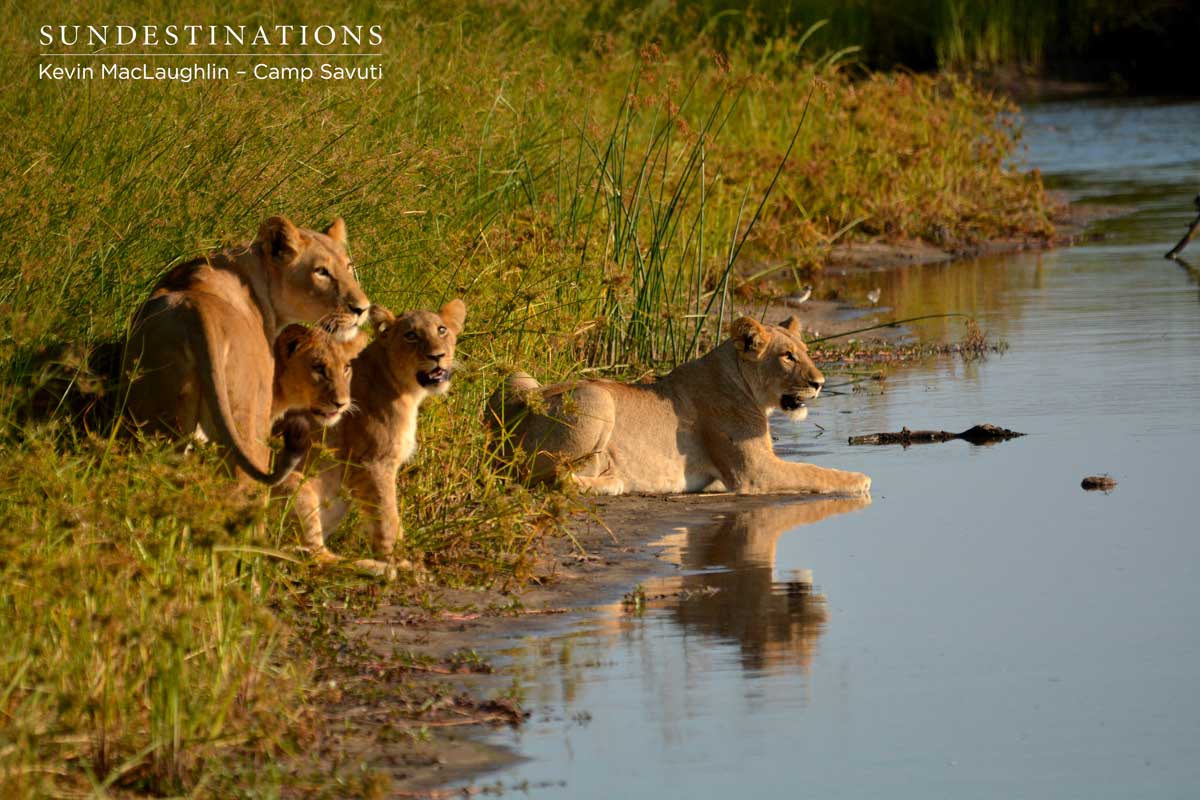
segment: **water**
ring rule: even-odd
[[[1029,113],[1029,160],[1076,198],[1132,205],[1132,213],[1099,225],[1109,237],[1077,248],[867,275],[897,316],[960,310],[1011,345],[1007,353],[974,363],[944,359],[892,372],[883,389],[823,397],[805,423],[775,425],[783,456],[870,473],[874,501],[812,500],[733,514],[670,535],[665,542],[681,571],[647,589],[677,595],[636,615],[614,605],[561,634],[519,641],[512,651],[534,718],[519,731],[494,734],[529,759],[496,775],[509,786],[526,782],[534,798],[763,797],[799,791],[825,797],[1086,798],[1194,797],[1200,791],[1200,526],[1196,524],[1200,460],[1200,290],[1184,269],[1162,258],[1194,214],[1190,199],[1200,188],[1200,105],[1049,105]],[[911,447],[848,447],[847,436],[902,427],[960,430],[981,421],[1025,431],[1029,436],[987,448],[959,442]],[[1120,482],[1112,494],[1083,492],[1081,478],[1108,471]],[[928,333],[954,339],[952,323],[933,323]]]

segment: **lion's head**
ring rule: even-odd
[[[800,335],[801,327],[796,317],[790,317],[779,325],[763,325],[748,316],[734,321],[731,337],[737,352],[740,371],[760,407],[769,412],[778,408],[797,420],[807,418],[806,402],[815,399],[819,394],[826,379],[808,355],[807,348]]]
[[[275,344],[275,405],[283,410],[307,410],[320,425],[328,426],[334,425],[351,406],[350,382],[351,378],[351,362],[366,343],[366,334],[362,332],[349,342],[339,341],[322,328],[293,324],[286,327],[277,338]]]
[[[431,394],[442,394],[449,390],[453,369],[457,335],[463,330],[467,308],[461,299],[455,299],[443,306],[439,312],[410,311],[397,316],[382,306],[372,306],[371,317],[378,332],[378,339],[386,350],[388,366],[393,376],[406,387],[413,386]]]
[[[293,322],[321,322],[322,326],[343,341],[354,339],[359,325],[365,322],[369,301],[359,285],[346,250],[346,225],[339,216],[324,232],[298,228],[284,216],[274,216],[263,222],[253,245],[269,272],[274,289],[272,300],[281,325]]]

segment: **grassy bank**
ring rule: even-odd
[[[273,212],[313,226],[344,215],[363,284],[372,299],[396,309],[434,306],[461,295],[470,307],[454,391],[422,414],[421,450],[400,485],[409,556],[423,563],[436,584],[517,587],[527,579],[541,536],[558,535],[570,498],[499,484],[484,467],[479,410],[504,369],[517,364],[547,380],[582,371],[628,374],[669,367],[708,342],[699,317],[720,312],[739,284],[771,270],[787,276],[819,268],[833,243],[856,238],[926,238],[943,244],[1049,232],[1040,179],[1006,169],[1017,138],[1010,107],[953,78],[870,74],[809,52],[797,38],[717,48],[704,34],[656,44],[590,26],[583,7],[570,4],[364,3],[332,21],[325,7],[305,2],[271,17],[258,2],[197,6],[191,14],[213,22],[383,22],[382,80],[341,85],[244,80],[187,84],[43,81],[35,31],[44,22],[126,23],[131,15],[94,2],[26,12],[13,8],[0,40],[4,53],[0,118],[14,135],[0,153],[6,267],[0,275],[0,548],[0,638],[10,643],[0,658],[0,778],[4,796],[77,791],[213,794],[268,792],[286,778],[276,766],[320,736],[312,720],[312,664],[336,637],[338,615],[379,603],[383,589],[359,577],[309,568],[279,510],[233,493],[207,456],[180,459],[168,449],[131,446],[95,417],[83,428],[64,413],[31,420],[31,391],[48,353],[66,341],[93,345],[120,338],[129,315],[167,265],[252,233]],[[348,531],[331,543],[341,552],[365,553],[366,542]],[[166,2],[140,16],[162,21],[186,16]],[[400,586],[414,602],[430,602],[422,586]]]

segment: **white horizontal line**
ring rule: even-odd
[[[41,53],[42,56],[87,57],[170,57],[183,58],[206,57],[253,57],[258,58],[281,57],[368,57],[381,55],[381,53]]]

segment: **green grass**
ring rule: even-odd
[[[804,38],[809,51],[826,57],[849,52],[871,67],[989,73],[999,70],[1055,78],[1137,86],[1143,91],[1194,91],[1188,83],[1190,48],[1200,30],[1200,22],[1189,0],[1165,0],[1147,5],[1114,0],[797,0],[781,3],[746,0],[673,0],[650,4],[627,0],[610,0],[593,6],[589,20],[595,26],[617,27],[643,39],[657,38],[681,45],[701,31],[720,47],[740,50],[749,42],[785,49]]]
[[[93,345],[119,339],[129,316],[168,264],[251,234],[273,212],[310,226],[344,215],[364,287],[372,298],[395,309],[432,308],[457,295],[470,306],[454,390],[422,412],[420,452],[399,485],[409,556],[422,562],[437,585],[519,588],[529,577],[542,537],[560,534],[571,498],[504,484],[486,469],[481,418],[483,402],[507,368],[518,365],[546,381],[577,373],[632,374],[669,367],[709,343],[711,312],[728,315],[727,295],[746,275],[819,269],[834,242],[857,238],[931,238],[964,241],[1049,232],[1040,178],[1008,169],[1018,137],[1009,106],[955,78],[863,73],[789,38],[716,47],[706,35],[646,46],[634,33],[593,28],[582,4],[360,3],[345,18],[386,22],[383,81],[350,86],[246,82],[176,86],[38,82],[33,31],[46,19],[127,22],[128,13],[95,1],[27,11],[12,7],[0,40],[5,52],[0,120],[13,135],[0,153],[0,211],[7,261],[0,278],[0,637],[10,644],[0,656],[0,793],[269,794],[286,778],[281,767],[311,739],[311,665],[348,608],[364,614],[383,594],[370,580],[304,564],[280,509],[232,492],[209,453],[181,459],[168,447],[135,447],[93,413],[84,430],[64,412],[40,422],[30,388],[46,354],[68,341]],[[195,17],[269,22],[259,2],[195,5]],[[348,555],[368,552],[350,521],[330,544]],[[328,20],[326,7],[304,1],[280,19]],[[141,18],[180,18],[179,4],[161,2]],[[386,591],[420,599],[427,590],[403,586]],[[68,366],[55,374],[82,383],[84,379]]]

